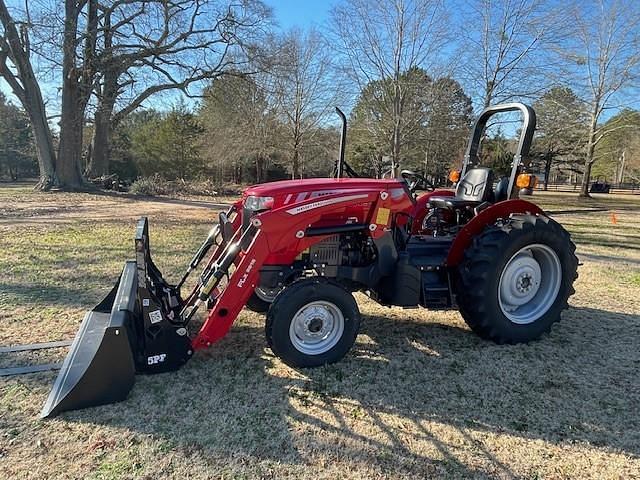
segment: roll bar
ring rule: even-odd
[[[487,125],[488,121],[494,114],[513,111],[520,111],[522,114],[522,127],[518,144],[513,160],[508,190],[510,198],[522,158],[528,156],[536,126],[536,116],[535,112],[531,107],[521,103],[507,103],[488,107],[483,110],[477,119],[473,127],[473,131],[465,154],[461,177],[464,176],[469,166],[473,166],[479,163],[478,153],[481,139]]]

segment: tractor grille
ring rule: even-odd
[[[310,259],[313,264],[320,265],[322,264],[327,265],[339,265],[341,260],[340,255],[341,254],[340,247],[340,235],[334,235],[314,245],[310,249]]]

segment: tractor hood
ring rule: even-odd
[[[315,197],[361,189],[369,189],[382,191],[391,189],[406,188],[406,183],[400,180],[394,179],[343,178],[339,179],[329,178],[316,178],[312,179],[278,181],[251,186],[243,192],[243,203],[248,196],[261,197],[272,197],[274,209],[286,204],[300,202]]]

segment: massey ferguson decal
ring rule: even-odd
[[[285,205],[289,204],[293,199],[295,204],[303,201],[306,199],[311,199],[324,196],[337,194],[348,193],[354,191],[350,189],[334,189],[332,190],[325,190],[309,192],[302,192],[296,195],[294,200],[293,194],[289,194],[285,197],[284,204]]]
[[[360,199],[368,197],[368,194],[356,194],[337,198],[333,198],[324,200],[320,200],[306,205],[304,205],[286,210],[286,212],[292,215],[295,215],[328,205],[349,201]]]

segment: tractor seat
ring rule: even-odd
[[[492,194],[493,174],[490,168],[483,167],[478,167],[468,170],[464,176],[458,183],[456,189],[455,196],[431,197],[428,202],[430,207],[442,208],[456,210],[475,207],[492,199]]]

